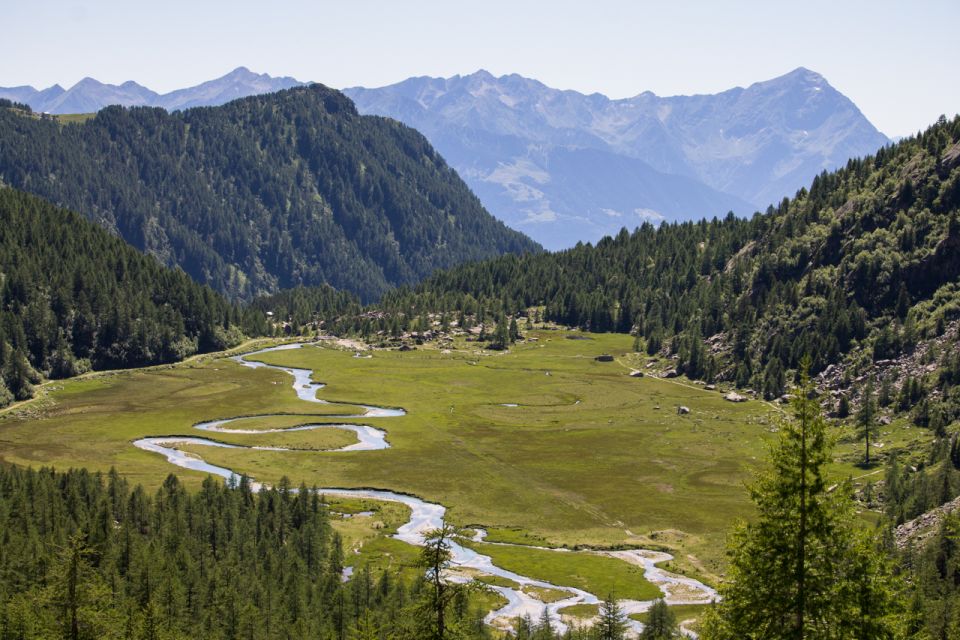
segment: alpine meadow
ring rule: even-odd
[[[5,9],[11,28],[0,85],[0,640],[697,640],[948,640],[960,638],[960,119],[960,95],[931,62],[960,55],[949,29],[960,16],[952,3],[925,0],[915,7],[794,5],[610,2],[609,6],[412,4],[244,6],[100,7],[54,2]],[[875,37],[895,23],[895,40]]]

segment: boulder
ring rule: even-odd
[[[674,378],[678,377],[678,373],[676,369],[671,369],[664,371],[661,375],[662,378]]]
[[[688,407],[684,406],[680,406],[679,405],[677,411],[678,415],[685,415],[690,413],[690,409]]]
[[[731,391],[724,396],[724,399],[728,401],[738,403],[747,401],[746,397],[739,394],[734,391]]]

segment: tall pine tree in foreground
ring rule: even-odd
[[[824,473],[831,458],[831,447],[824,420],[807,376],[792,406],[793,418],[781,420],[779,442],[772,448],[770,468],[758,476],[750,491],[758,513],[753,523],[737,525],[730,542],[728,580],[721,590],[722,600],[707,616],[703,636],[706,640],[778,638],[786,640],[843,639],[880,639],[896,637],[897,609],[895,587],[886,562],[865,530],[856,523],[850,482],[830,486]]]

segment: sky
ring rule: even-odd
[[[712,93],[776,77],[802,65],[823,74],[832,85],[852,99],[879,129],[890,136],[908,135],[933,123],[939,115],[960,113],[960,82],[956,81],[955,62],[960,59],[960,0],[815,0],[609,1],[471,0],[345,0],[331,1],[168,0],[150,3],[134,0],[46,0],[42,2],[4,2],[4,36],[0,43],[0,86],[31,85],[42,88],[58,83],[67,88],[87,75],[112,84],[132,79],[160,93],[216,78],[241,65],[255,71],[321,82],[333,87],[382,86],[413,76],[469,74],[481,68],[497,75],[518,73],[557,88],[602,93],[617,99],[650,90],[659,95]]]

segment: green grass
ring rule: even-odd
[[[329,427],[320,429],[279,433],[249,434],[236,434],[225,432],[205,432],[197,435],[226,443],[249,446],[263,446],[282,447],[291,449],[317,451],[334,450],[357,442],[357,436],[351,431]],[[203,456],[209,451],[209,447],[196,446],[192,447],[180,447],[184,450],[190,450],[198,455]]]
[[[420,574],[422,570],[418,567],[419,551],[416,547],[388,537],[409,519],[409,509],[400,503],[353,499],[343,499],[331,496],[327,500],[328,509],[336,514],[368,512],[373,511],[372,515],[364,515],[347,518],[331,515],[332,526],[341,536],[345,566],[353,567],[355,574],[367,568],[375,579],[384,571],[398,572],[411,579]]]
[[[96,113],[82,113],[80,114],[59,114],[55,116],[56,120],[61,124],[78,123],[84,123],[96,116]]]
[[[727,404],[718,393],[678,381],[630,377],[627,356],[633,339],[623,335],[593,335],[591,340],[566,340],[560,331],[541,331],[538,342],[518,345],[506,353],[488,352],[460,340],[449,355],[428,347],[409,352],[377,351],[371,359],[355,359],[349,351],[314,347],[262,355],[270,363],[315,369],[317,379],[329,385],[317,394],[325,400],[405,407],[409,413],[403,418],[356,420],[387,429],[391,450],[327,453],[315,451],[279,452],[196,448],[205,459],[271,483],[287,475],[294,484],[387,488],[410,493],[449,506],[449,518],[456,524],[490,525],[491,539],[543,545],[654,545],[674,549],[682,568],[715,576],[722,560],[722,542],[733,519],[751,513],[743,482],[765,452],[764,441],[769,438],[769,406],[759,402]],[[296,399],[289,376],[279,371],[247,369],[229,360],[204,358],[181,365],[61,382],[49,389],[43,402],[10,412],[0,422],[0,460],[21,465],[118,469],[133,481],[155,487],[171,472],[196,485],[204,476],[172,467],[162,457],[135,449],[129,442],[145,435],[200,435],[237,443],[290,444],[319,449],[335,445],[336,430],[279,435],[236,436],[198,432],[191,425],[205,420],[266,413],[314,414],[355,412],[354,406],[308,404]],[[261,425],[302,423],[316,417],[267,419]],[[614,353],[619,362],[601,363],[592,359],[599,353]],[[674,409],[679,403],[691,407],[691,414],[678,417]]]
[[[513,546],[479,543],[468,543],[471,548],[491,557],[496,565],[513,572],[560,586],[575,587],[602,597],[612,593],[619,599],[650,600],[662,596],[660,590],[644,578],[643,569],[614,558],[585,552],[564,552]]]
[[[518,583],[513,580],[499,576],[484,574],[478,574],[474,579],[486,585],[505,587],[515,589],[520,587],[519,583]]]
[[[559,609],[558,613],[562,616],[567,616],[584,619],[589,619],[598,615],[599,611],[599,606],[595,604],[577,604]]]
[[[558,545],[552,544],[542,537],[523,530],[516,527],[487,527],[485,541],[512,544],[532,546],[553,547]]]
[[[570,592],[557,589],[552,589],[527,585],[522,590],[526,593],[534,597],[544,603],[548,604],[569,598],[573,595]]]

